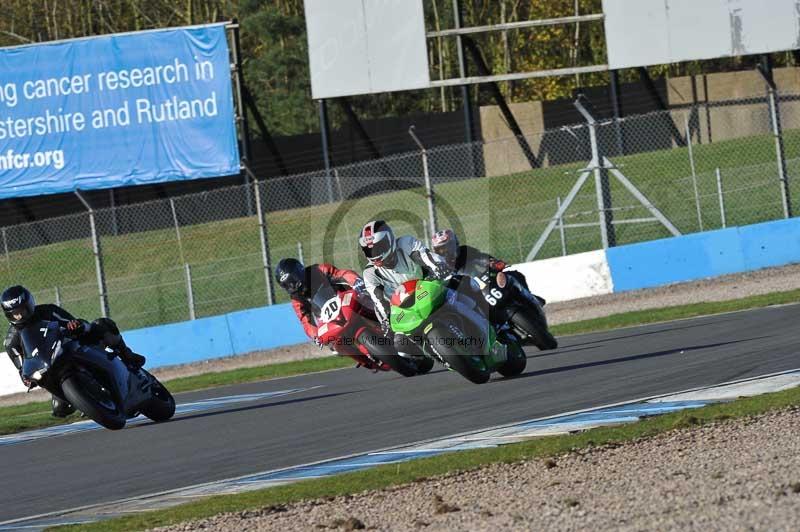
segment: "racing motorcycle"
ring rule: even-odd
[[[550,350],[558,347],[558,342],[549,330],[544,310],[539,299],[531,293],[518,278],[519,273],[498,271],[490,267],[481,274],[473,278],[480,289],[482,297],[488,306],[489,320],[497,324],[508,323],[523,342],[532,344],[541,350]]]
[[[127,421],[140,413],[157,422],[169,420],[174,414],[176,405],[173,397],[164,385],[144,369],[131,370],[114,354],[94,346],[84,345],[68,335],[68,331],[55,321],[39,321],[28,324],[20,333],[23,350],[22,376],[31,383],[30,387],[37,385],[59,398],[68,402],[100,425],[113,430],[123,429]]]
[[[318,272],[313,272],[310,286],[317,288],[310,303],[318,326],[317,334],[323,344],[329,346],[335,351],[352,357],[357,360],[365,358],[380,370],[387,371],[391,369],[406,377],[427,373],[433,367],[433,361],[423,356],[400,356],[392,344],[385,339],[374,315],[374,310],[366,305],[354,289],[338,292],[325,276]]]
[[[422,347],[423,352],[476,384],[486,383],[494,370],[506,377],[516,376],[526,369],[527,359],[519,340],[508,327],[495,328],[485,316],[478,311],[475,301],[453,287],[466,278],[451,278],[451,281],[419,280],[407,281],[396,290],[391,299],[391,311],[390,318],[393,331],[406,334]]]

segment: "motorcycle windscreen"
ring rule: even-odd
[[[29,359],[38,358],[50,365],[52,356],[61,338],[58,322],[39,321],[31,323],[20,332],[20,338],[22,343],[24,358]]]
[[[317,325],[330,322],[338,316],[340,309],[340,305],[338,293],[326,276],[315,270],[310,277],[310,291],[313,295],[311,300],[312,310],[314,314]]]

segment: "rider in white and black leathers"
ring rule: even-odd
[[[375,311],[385,335],[389,336],[390,331],[389,310],[390,312],[389,300],[396,289],[406,281],[426,278],[445,279],[450,273],[444,260],[432,252],[419,240],[412,236],[395,237],[393,231],[385,221],[377,220],[368,222],[363,228],[359,237],[359,244],[369,263],[362,275],[366,289],[374,303]]]

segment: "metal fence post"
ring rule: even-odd
[[[717,187],[719,199],[721,222],[722,228],[727,228],[725,209],[723,190],[721,172],[718,166],[715,171],[716,175]]]
[[[685,131],[690,163],[692,176],[696,208],[696,209],[700,233],[704,230],[703,225],[702,213],[699,196],[695,162],[693,152],[693,148],[689,125],[688,112],[685,116]]]
[[[267,305],[273,305],[275,298],[271,269],[267,224],[263,207],[261,193],[259,185],[260,183],[248,166],[244,164],[245,171],[250,175],[255,191],[256,210],[259,222],[259,228],[262,256],[266,287]]]
[[[55,295],[55,305],[60,307],[62,305],[60,289],[57,285],[54,289]]]
[[[187,295],[189,315],[190,320],[196,320],[196,313],[192,278],[191,267],[187,262],[184,265],[185,276],[187,285]]]
[[[3,227],[2,230],[2,235],[4,248],[5,258],[7,263],[10,263],[8,244],[7,237],[7,231],[5,227]]]
[[[77,189],[75,194],[87,209],[89,217],[95,261],[96,271],[100,302],[101,317],[109,317],[110,315],[105,275],[104,270],[102,250],[100,241],[96,225],[95,212],[89,203]]]
[[[178,244],[178,248],[180,257],[180,262],[186,265],[186,261],[183,248],[181,234],[174,199],[170,198],[170,203],[176,234]]]
[[[613,212],[611,208],[611,197],[608,173],[604,159],[601,155],[597,135],[597,123],[595,119],[585,107],[579,98],[573,103],[577,109],[587,121],[589,133],[592,158],[590,165],[593,169],[595,180],[596,196],[603,249],[616,246],[615,229],[613,223]]]
[[[428,206],[428,210],[430,230],[431,234],[435,233],[437,228],[435,202],[435,195],[431,181],[428,163],[428,152],[415,133],[415,127],[413,124],[408,130],[411,137],[419,147],[421,151],[424,178],[425,178],[426,195]]]
[[[563,220],[563,215],[558,216],[558,226],[559,230],[562,249],[562,256],[567,256],[566,241],[565,228]],[[557,195],[557,212],[561,212],[561,197]]]
[[[789,186],[785,152],[780,115],[779,102],[779,97],[776,84],[774,82],[771,59],[767,53],[762,56],[762,61],[758,66],[758,70],[766,82],[768,95],[768,102],[772,132],[774,137],[776,154],[783,207],[784,217],[788,218],[792,217],[791,195]]]
[[[301,263],[305,264],[305,262],[303,250],[303,245],[301,241],[298,241],[297,244],[298,259]]]

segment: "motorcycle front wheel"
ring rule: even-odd
[[[163,422],[172,418],[176,410],[176,406],[174,398],[164,385],[149,373],[142,369],[153,381],[152,394],[152,398],[145,402],[140,408],[141,413],[150,419],[155,422]]]
[[[452,369],[460,374],[468,380],[476,384],[482,384],[488,381],[491,375],[491,370],[487,369],[481,357],[458,347],[452,334],[445,328],[441,326],[434,326],[427,334],[427,338],[432,348],[449,366]]]
[[[116,402],[111,393],[92,375],[83,371],[79,371],[68,376],[62,383],[62,389],[66,398],[74,407],[82,412],[88,417],[104,427],[113,430],[119,430],[125,427],[126,421],[125,414]]]
[[[358,341],[366,347],[371,356],[380,361],[385,363],[398,373],[406,377],[411,377],[417,375],[417,370],[412,363],[397,354],[396,350],[378,333],[367,330],[358,335]]]

